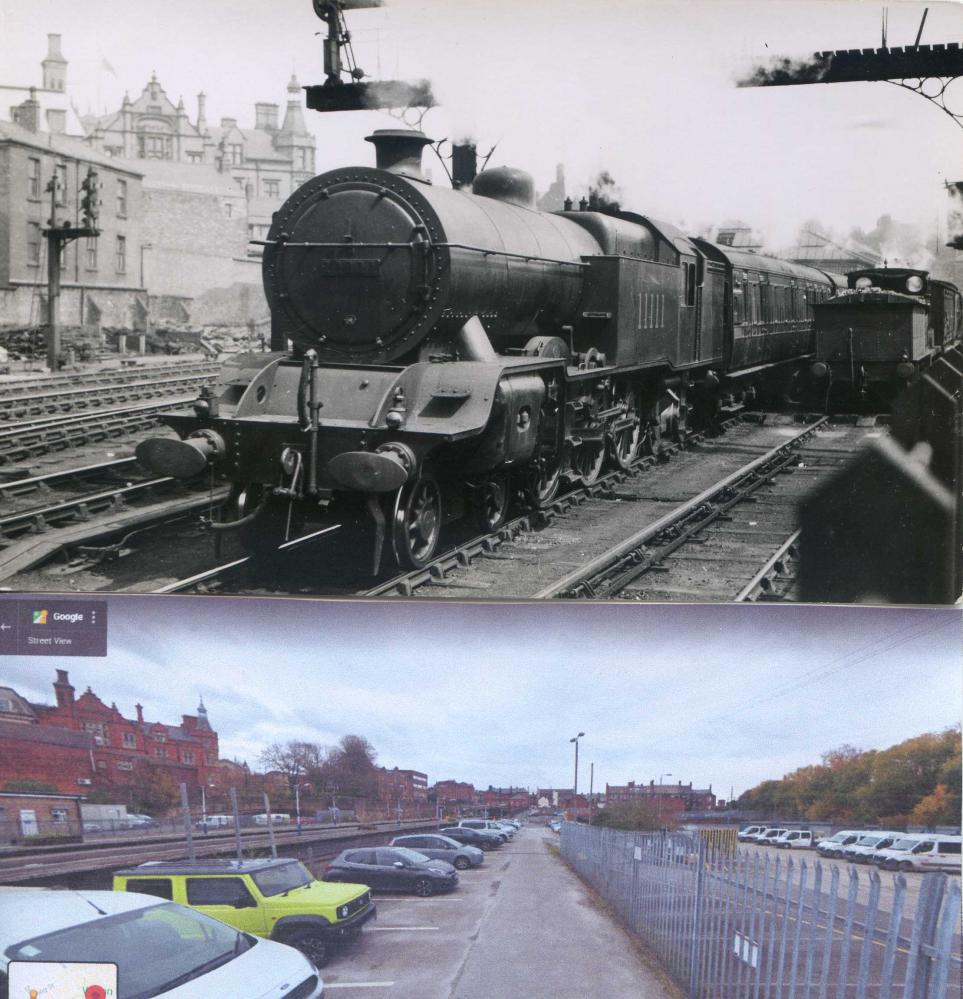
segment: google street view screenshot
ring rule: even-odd
[[[912,0],[270,0],[0,0],[0,999],[380,999],[948,999],[961,996],[961,634],[963,623],[963,5]]]
[[[8,995],[237,996],[313,996],[325,990],[420,999],[531,995],[654,997],[818,994],[948,996],[959,993],[960,832],[959,610],[860,607],[475,604],[115,596],[84,601],[4,596],[0,610],[31,634],[96,614],[103,645],[64,654],[49,645],[41,656],[13,651],[0,659],[0,931]],[[78,992],[80,981],[115,992]]]

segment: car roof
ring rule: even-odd
[[[128,876],[176,875],[222,874],[254,873],[299,862],[294,858],[266,858],[240,861],[232,860],[212,860],[192,864],[188,862],[146,862],[136,867],[116,871],[115,875]]]
[[[0,892],[0,952],[11,944],[40,935],[95,921],[104,917],[170,903],[155,896],[132,892],[118,892],[98,890],[39,890],[29,889],[10,889]]]

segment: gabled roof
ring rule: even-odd
[[[82,140],[48,133],[36,133],[10,122],[0,121],[0,143],[7,142],[79,160],[83,162],[110,168],[115,171],[137,177],[143,176],[143,170],[133,168],[130,161],[111,158],[94,150]]]

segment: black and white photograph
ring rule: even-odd
[[[654,602],[794,601],[950,605],[961,595],[959,527],[961,263],[962,9],[954,3],[768,2],[329,0],[170,2],[164,5],[0,1],[0,586],[17,592],[152,592],[518,600],[556,597]]]

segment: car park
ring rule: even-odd
[[[422,897],[453,889],[458,883],[458,874],[452,865],[440,860],[432,860],[419,852],[399,847],[354,848],[343,851],[327,866],[323,876],[325,881],[358,882],[380,891],[410,891]]]
[[[754,841],[757,835],[765,831],[766,827],[762,825],[750,825],[737,832],[737,840],[740,842]]]
[[[442,827],[438,832],[459,842],[478,847],[484,851],[488,851],[499,848],[505,841],[504,837],[491,830],[485,829],[478,829],[462,826],[455,826],[451,827]]]
[[[787,830],[775,839],[772,844],[778,848],[787,849],[804,849],[813,847],[813,838],[811,830]]]
[[[961,835],[941,835],[929,833],[927,834],[915,834],[896,841],[891,848],[878,851],[873,861],[884,869],[891,870],[928,872],[944,870],[953,873],[960,874],[961,856]]]
[[[888,849],[899,839],[904,838],[906,834],[889,831],[876,831],[862,836],[854,842],[842,848],[840,857],[851,862],[859,863],[872,862],[872,858],[879,850]]]
[[[854,843],[860,838],[870,834],[871,830],[841,830],[829,838],[820,840],[816,848],[819,854],[824,857],[839,857],[843,848]]]
[[[366,922],[377,914],[367,886],[363,883],[332,885],[316,880],[305,866],[296,860],[282,858],[273,860],[213,861],[199,863],[153,862],[116,872],[113,881],[114,890],[148,894],[188,906],[246,932],[291,945],[302,951],[318,968],[326,964],[336,946],[357,933]]]
[[[0,894],[0,990],[6,996],[11,961],[116,963],[123,995],[197,999],[201,996],[246,996],[320,999],[325,989],[314,965],[294,948],[251,935],[194,910],[154,896],[109,891],[9,889]]]
[[[460,871],[482,864],[485,853],[478,847],[464,844],[441,834],[413,834],[393,838],[388,846],[409,848],[423,854],[430,859],[447,861]]]

